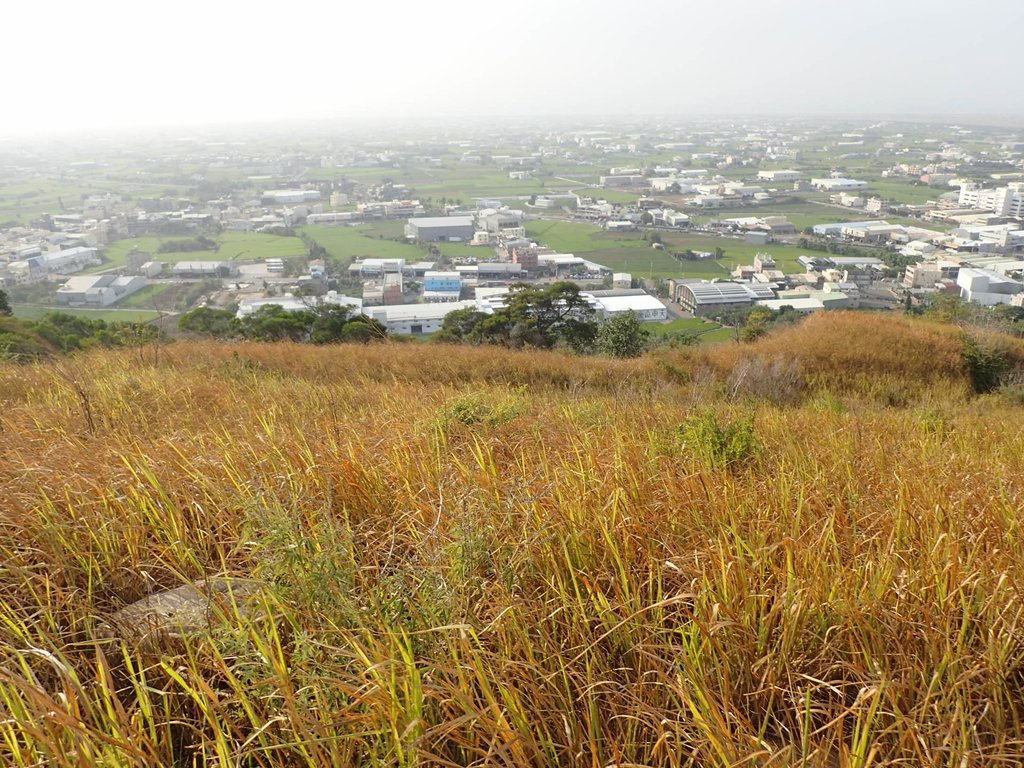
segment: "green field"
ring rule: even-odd
[[[464,243],[438,243],[437,246],[440,252],[445,256],[451,258],[470,257],[482,261],[488,261],[493,260],[495,254],[493,248],[488,246],[475,246]]]
[[[211,261],[262,260],[270,258],[285,258],[305,255],[308,249],[299,237],[285,237],[264,233],[224,232],[212,238],[220,244],[218,250],[158,253],[161,243],[190,239],[181,237],[161,237],[153,236],[120,240],[110,244],[102,253],[105,260],[103,264],[86,271],[93,272],[124,266],[128,253],[135,249],[150,253],[154,260],[172,263],[183,261]]]
[[[57,179],[41,177],[33,177],[0,184],[0,223],[15,222],[23,224],[45,213],[59,214],[66,210],[72,212],[75,207],[80,207],[87,196],[109,192],[121,194],[123,198],[141,197],[179,192],[181,188],[163,184],[131,184],[104,179],[83,177],[79,178],[69,177]]]
[[[718,329],[722,326],[717,323],[694,317],[695,318],[680,318],[663,323],[648,323],[644,326],[646,330],[653,334],[660,335],[684,331],[691,332],[703,333]]]
[[[599,167],[583,167],[567,163],[551,163],[535,169],[536,178],[517,180],[509,178],[507,170],[495,165],[470,165],[460,163],[449,157],[441,167],[406,167],[310,169],[306,178],[337,181],[348,178],[367,185],[377,184],[387,180],[410,187],[414,196],[424,202],[446,200],[468,203],[475,198],[499,198],[512,202],[519,200],[525,201],[529,196],[572,190],[580,194],[617,202],[635,202],[637,194],[589,187],[597,182],[600,171]]]
[[[42,178],[38,178],[0,186],[0,222],[14,221],[24,223],[30,219],[45,213],[62,213],[61,202],[67,208],[81,204],[82,197],[102,190],[79,183],[64,183]]]
[[[386,239],[379,228],[381,224],[368,224],[364,225],[332,227],[314,226],[301,227],[302,231],[327,250],[330,255],[347,263],[358,258],[403,258],[409,261],[417,261],[425,258],[425,249],[413,244]]]
[[[680,261],[675,259],[668,250],[655,250],[648,246],[644,248],[618,248],[594,251],[580,255],[615,272],[628,272],[638,277],[663,278],[685,276],[695,278],[729,278],[730,268],[724,260],[706,260]]]
[[[684,332],[697,335],[701,344],[716,344],[735,340],[736,331],[732,328],[724,327],[717,323],[699,318],[681,318],[665,323],[649,323],[644,326],[653,336],[661,336],[673,333]]]
[[[161,314],[157,311],[136,309],[89,309],[58,307],[47,307],[32,305],[13,305],[12,307],[15,317],[27,320],[37,319],[49,313],[56,312],[96,320],[130,322],[147,322],[159,318]]]
[[[584,197],[591,197],[597,200],[604,200],[611,203],[635,204],[640,196],[636,193],[598,187],[581,186],[572,188],[574,193]]]
[[[696,224],[703,224],[711,221],[731,218],[754,217],[785,216],[801,233],[806,228],[821,224],[860,221],[877,218],[883,218],[890,223],[921,227],[925,222],[912,219],[867,213],[861,210],[840,207],[809,202],[724,209],[714,216],[704,215],[693,216],[691,220]]]
[[[892,199],[908,205],[918,205],[937,200],[940,194],[951,191],[951,188],[934,188],[912,184],[908,182],[886,179],[888,180],[869,180],[869,190],[886,199]]]
[[[701,334],[700,341],[703,344],[717,344],[736,341],[736,330],[726,327],[721,327]]]
[[[160,296],[166,292],[174,286],[170,283],[156,283],[148,286],[126,298],[118,304],[121,307],[149,307],[160,306]]]
[[[643,276],[666,277],[685,275],[693,277],[726,277],[736,266],[752,264],[756,253],[769,253],[775,258],[781,270],[788,272],[803,272],[796,259],[803,252],[792,246],[776,244],[761,246],[747,244],[741,239],[684,232],[659,232],[666,250],[653,249],[640,233],[608,233],[592,225],[574,222],[552,221],[527,221],[527,236],[554,249],[586,258],[616,271],[626,271]],[[724,256],[718,260],[678,261],[670,254],[674,251],[714,251],[715,247],[723,249]]]

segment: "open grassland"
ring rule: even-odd
[[[27,320],[37,319],[49,313],[58,312],[95,320],[130,322],[147,322],[160,317],[160,312],[153,310],[133,308],[124,309],[120,308],[104,308],[100,309],[78,308],[71,308],[63,306],[48,307],[32,305],[22,305],[16,304],[12,306],[14,317]]]
[[[119,308],[139,307],[160,308],[160,309],[169,308],[174,305],[167,301],[165,294],[172,293],[175,286],[169,283],[155,283],[149,285],[118,303]]]
[[[216,250],[159,253],[158,249],[162,243],[190,239],[183,237],[160,237],[152,236],[126,239],[113,242],[102,251],[104,263],[87,271],[92,272],[124,266],[128,253],[135,249],[151,254],[153,260],[173,263],[183,261],[230,261],[259,260],[303,256],[307,251],[305,244],[297,237],[288,237],[262,233],[237,232],[229,231],[210,237],[219,244]]]
[[[617,271],[633,272],[641,276],[660,277],[678,276],[724,278],[738,265],[752,264],[756,253],[770,253],[784,271],[801,271],[796,260],[803,252],[792,246],[775,244],[764,246],[749,245],[742,238],[724,237],[688,232],[657,231],[666,249],[654,249],[641,232],[623,233],[610,233],[587,223],[543,220],[532,220],[525,223],[528,236],[549,247],[589,259]],[[714,260],[677,260],[670,254],[689,250],[713,253],[717,247],[723,250],[722,258]]]
[[[862,210],[845,208],[806,201],[806,202],[726,209],[718,212],[715,216],[702,215],[691,217],[695,223],[704,223],[717,219],[752,217],[784,216],[802,233],[804,229],[820,224],[860,221],[876,218],[883,218],[890,223],[929,228],[930,224],[919,220],[883,215],[869,214]]]
[[[567,182],[548,177],[536,179],[517,180],[509,178],[508,171],[493,165],[476,165],[461,163],[449,158],[441,167],[362,168],[311,169],[308,178],[336,180],[351,179],[367,185],[378,184],[388,179],[397,184],[404,184],[414,189],[416,196],[422,200],[426,198],[460,200],[467,204],[476,197],[518,197],[544,193],[549,187],[563,190],[567,188]]]
[[[958,330],[921,323],[839,314],[818,317],[759,344],[689,349],[627,362],[430,345],[345,346],[326,349],[289,345],[173,345],[162,350],[96,351],[58,363],[0,367],[0,710],[0,763],[12,766],[462,766],[1017,765],[1024,746],[1024,536],[1020,522],[1024,477],[1018,401],[1009,394],[973,396]],[[264,585],[254,602],[215,611],[194,634],[135,645],[106,639],[110,613],[148,594],[216,573],[250,577]],[[1022,355],[1013,341],[987,340],[1018,366]]]
[[[32,219],[45,213],[58,214],[64,211],[71,212],[80,207],[88,196],[109,192],[123,194],[128,188],[132,195],[142,197],[176,192],[181,189],[173,185],[153,184],[129,184],[105,179],[84,177],[77,178],[71,175],[62,178],[28,177],[0,182],[0,223],[13,222],[25,225]]]
[[[643,327],[653,334],[665,334],[683,331],[695,334],[704,334],[718,329],[722,326],[717,323],[700,318],[693,317],[689,318],[680,318],[662,323],[648,323]]]
[[[300,230],[326,249],[330,255],[347,263],[359,258],[403,258],[409,261],[417,261],[424,258],[426,250],[418,245],[393,240],[375,224],[331,227],[317,226],[305,226]],[[400,236],[396,234],[390,237]]]
[[[950,188],[932,188],[927,186],[911,184],[909,180],[903,181],[896,179],[875,179],[869,181],[868,191],[886,199],[892,199],[908,205],[918,205],[937,200],[940,194],[951,191],[957,191]]]
[[[80,206],[83,197],[103,190],[81,182],[63,182],[42,178],[33,178],[14,181],[0,185],[0,222],[11,222],[26,223],[31,219],[45,213],[60,213],[64,207]]]
[[[119,181],[88,175],[79,176],[68,175],[60,177],[32,176],[0,182],[0,223],[13,222],[24,224],[45,213],[79,212],[83,203],[89,196],[110,193],[137,198],[180,194],[184,187],[171,183],[140,183]]]

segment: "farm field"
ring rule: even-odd
[[[387,239],[387,238],[401,235],[391,234],[393,228],[381,228],[380,223],[362,225],[333,227],[313,226],[301,227],[299,231],[307,235],[327,250],[332,257],[342,260],[346,264],[358,258],[403,258],[409,261],[418,261],[425,257],[426,249],[414,244]],[[392,222],[398,224],[402,222]]]
[[[128,252],[136,249],[152,254],[153,260],[171,263],[182,261],[213,261],[258,260],[302,256],[308,251],[305,245],[298,237],[287,237],[261,233],[225,232],[212,237],[221,246],[216,250],[158,253],[161,243],[189,239],[182,237],[145,237],[126,239],[113,242],[101,252],[105,263],[86,271],[93,272],[124,266]]]
[[[886,199],[893,199],[909,205],[918,205],[937,200],[940,194],[951,191],[957,191],[950,188],[934,188],[888,179],[864,179],[869,181],[869,190]]]
[[[478,166],[448,161],[441,167],[405,166],[397,168],[374,168],[310,169],[309,178],[334,180],[351,179],[364,184],[378,184],[386,180],[412,187],[420,201],[459,201],[466,205],[478,198],[499,198],[514,207],[522,207],[530,196],[548,193],[563,193],[572,189],[576,194],[626,203],[635,202],[638,194],[592,187],[598,182],[601,169],[567,164],[549,163],[534,171],[537,177],[523,180],[509,179],[508,171],[491,165]]]
[[[135,308],[124,309],[114,308],[90,309],[82,308],[72,308],[57,306],[46,307],[35,305],[13,304],[12,309],[15,317],[27,320],[37,319],[51,312],[58,312],[96,320],[130,322],[147,322],[158,318],[161,314],[157,311]]]
[[[119,308],[134,308],[132,307],[146,308],[162,307],[161,296],[169,291],[173,291],[174,285],[167,283],[154,283],[124,299],[118,305]]]
[[[689,332],[706,333],[721,328],[720,324],[700,318],[679,318],[663,323],[645,323],[644,328],[652,334],[660,335],[684,331]]]
[[[776,244],[761,246],[747,244],[742,239],[684,232],[659,232],[666,250],[653,249],[640,233],[608,233],[597,227],[584,223],[534,220],[526,222],[528,236],[561,252],[570,253],[593,260],[616,271],[634,271],[640,276],[669,277],[685,274],[696,277],[726,277],[736,266],[752,263],[756,253],[770,253],[784,271],[801,271],[796,260],[803,252],[792,246]],[[713,251],[720,247],[724,253],[720,260],[678,261],[671,256],[672,251]]]
[[[463,243],[438,243],[436,245],[439,251],[444,255],[450,258],[470,257],[482,261],[489,261],[495,258],[494,248],[489,246],[474,246]]]
[[[0,184],[0,223],[8,222],[22,224],[45,213],[53,214],[82,204],[83,197],[110,192],[123,194],[126,186],[130,189],[130,194],[139,197],[162,194],[167,191],[176,192],[178,188],[173,185],[155,184],[127,184],[106,180],[68,177],[61,179],[37,177],[16,179]]]
[[[695,215],[691,218],[694,223],[706,223],[711,221],[731,218],[750,217],[784,216],[802,233],[804,229],[820,224],[860,221],[877,218],[883,219],[893,224],[928,228],[935,225],[928,222],[908,218],[871,214],[861,210],[805,202],[802,203],[783,204],[724,209],[716,215]]]

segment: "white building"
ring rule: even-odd
[[[474,300],[425,304],[415,304],[393,305],[367,308],[365,314],[383,324],[389,333],[409,334],[414,335],[435,333],[441,329],[445,316],[453,311],[470,308],[477,309],[477,304]]]
[[[307,223],[311,225],[330,225],[347,223],[356,219],[356,213],[350,212],[330,212],[310,214],[307,218]]]
[[[657,298],[641,291],[628,294],[622,295],[604,295],[605,292],[594,292],[581,294],[594,309],[598,317],[603,320],[607,320],[633,312],[640,322],[654,322],[666,320],[668,315],[666,306]]]
[[[406,267],[405,259],[368,258],[349,264],[348,271],[364,279],[378,278],[391,273],[403,273]]]
[[[758,179],[762,180],[775,182],[792,181],[798,180],[802,177],[802,173],[794,170],[766,170],[758,172]]]
[[[286,189],[284,190],[266,190],[261,196],[264,204],[294,204],[312,201],[319,200],[321,196],[319,190]]]
[[[986,306],[992,306],[998,304],[1009,304],[1013,296],[1024,291],[1024,284],[989,271],[975,268],[960,268],[956,283],[961,289],[961,297],[966,301],[977,303]]]
[[[809,181],[812,187],[821,191],[836,191],[858,189],[862,189],[868,187],[868,182],[845,178],[813,178]]]
[[[942,277],[942,269],[937,262],[921,262],[907,266],[902,286],[911,290],[932,290]]]
[[[92,275],[69,278],[56,292],[56,297],[59,304],[73,306],[90,306],[103,307],[110,306],[147,286],[149,282],[146,278],[139,276]]]
[[[970,208],[990,211],[1000,216],[1008,216],[1018,218],[1024,218],[1024,183],[1017,182],[1004,187],[985,189],[976,184],[965,184],[961,186],[958,204],[963,208]]]

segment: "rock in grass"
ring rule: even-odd
[[[119,639],[132,646],[140,648],[155,649],[176,645],[187,638],[204,633],[237,617],[251,616],[257,595],[267,585],[256,580],[227,577],[212,577],[148,596],[115,612],[100,627],[99,635],[106,639]]]

